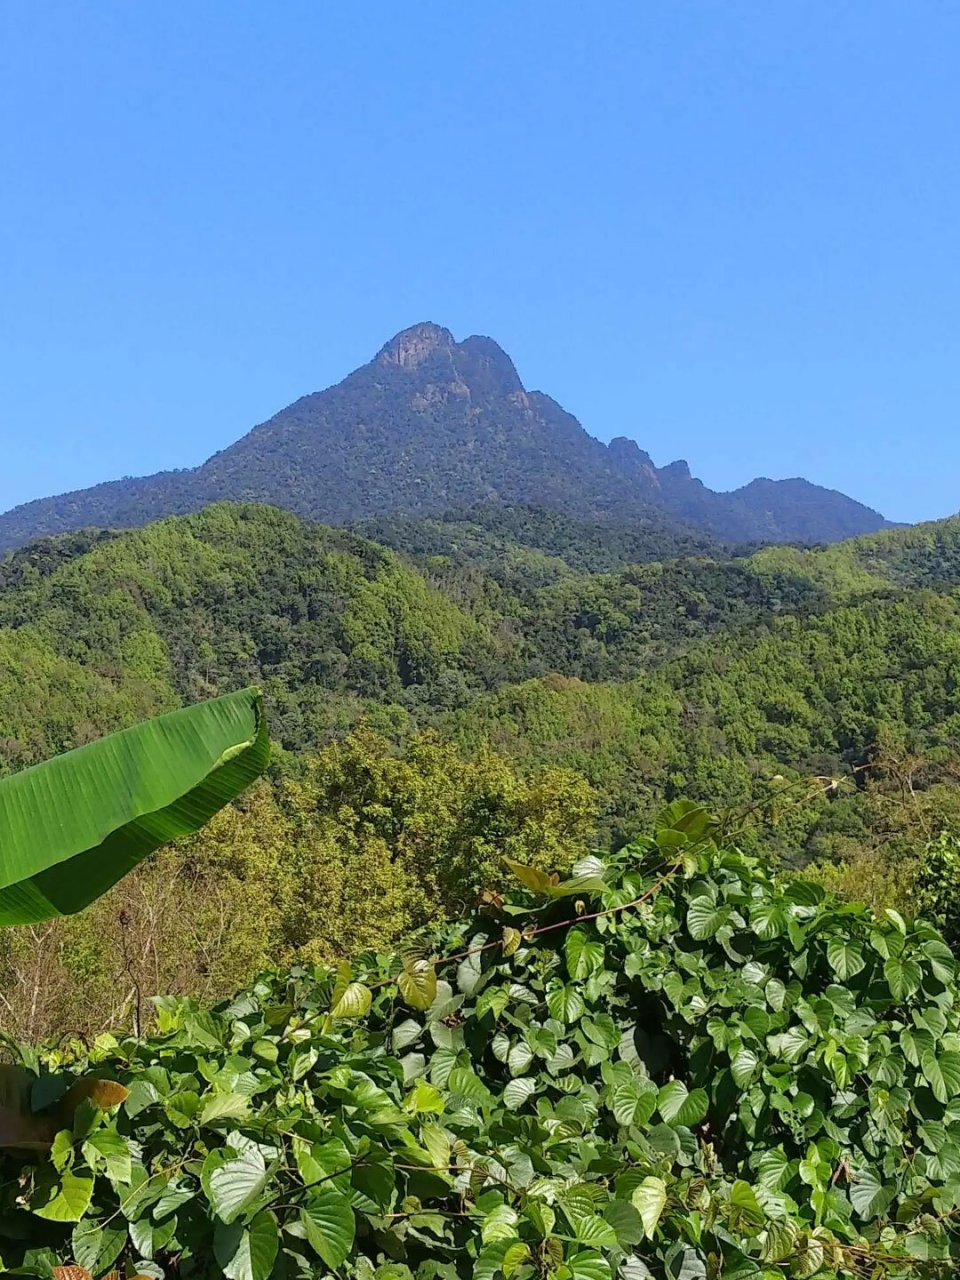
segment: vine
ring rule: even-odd
[[[7,1106],[32,1133],[34,1148],[4,1155],[0,1196],[0,1255],[4,1272],[73,1280],[120,1271],[147,1277],[310,1278],[329,1273],[356,1280],[773,1280],[813,1276],[897,1278],[956,1274],[960,1253],[954,1228],[960,1209],[960,1009],[953,957],[934,927],[838,902],[809,881],[778,878],[756,860],[718,843],[717,826],[701,807],[678,802],[649,837],[607,859],[586,858],[566,881],[514,864],[519,890],[487,897],[471,919],[419,940],[401,957],[366,955],[345,966],[268,975],[227,1004],[209,1011],[185,1000],[158,1000],[159,1031],[147,1040],[101,1037],[92,1048],[66,1044],[3,1069]]]

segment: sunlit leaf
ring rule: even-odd
[[[251,783],[269,763],[269,744],[260,691],[249,689],[147,721],[0,780],[0,926],[24,924],[79,911],[99,896],[163,843],[196,830]]]
[[[94,1181],[92,1177],[64,1171],[58,1180],[45,1187],[35,1199],[31,1200],[30,1207],[31,1212],[39,1217],[58,1222],[77,1222],[81,1220],[89,1207],[93,1195]]]
[[[667,1188],[663,1180],[657,1177],[648,1176],[644,1178],[641,1184],[633,1191],[631,1199],[640,1216],[645,1234],[648,1239],[652,1238],[657,1227],[667,1202]]]
[[[398,976],[397,982],[402,998],[412,1008],[422,1010],[430,1008],[437,996],[438,984],[436,971],[428,961],[419,960],[408,963]]]
[[[827,955],[828,961],[839,979],[845,981],[862,971],[865,966],[862,947],[851,939],[839,937],[831,937],[827,945]]]
[[[325,1264],[332,1269],[338,1268],[348,1256],[353,1242],[356,1228],[354,1213],[349,1200],[339,1191],[326,1184],[311,1191],[305,1204],[300,1213],[300,1219],[309,1242]]]
[[[201,1182],[214,1213],[226,1224],[232,1223],[240,1213],[255,1202],[266,1185],[268,1175],[263,1154],[258,1147],[252,1145],[240,1152],[229,1146],[211,1151],[204,1162],[201,1172]]]
[[[214,1254],[227,1280],[267,1280],[271,1273],[278,1253],[279,1239],[276,1219],[270,1211],[258,1213],[248,1227],[238,1223],[218,1226],[214,1239]]]
[[[921,972],[919,964],[911,958],[902,956],[889,958],[884,965],[884,973],[892,995],[895,1000],[899,1002],[906,1000],[919,989],[921,980]]]

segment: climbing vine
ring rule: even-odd
[[[700,807],[678,802],[650,836],[607,858],[587,858],[566,881],[515,864],[516,892],[488,895],[470,920],[416,940],[403,955],[360,956],[350,965],[269,975],[227,1004],[206,1011],[189,1001],[161,999],[155,1036],[29,1053],[5,1067],[1,1137],[21,1144],[3,1157],[0,1257],[5,1273],[76,1278],[109,1274],[260,1280],[338,1275],[356,1280],[646,1280],[780,1280],[784,1277],[897,1277],[956,1274],[960,1250],[952,1228],[960,1213],[960,1009],[953,957],[934,927],[839,902],[810,881],[783,879],[736,849],[719,847],[711,817]]]

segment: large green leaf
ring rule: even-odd
[[[29,923],[78,911],[93,901],[163,843],[198,829],[261,774],[269,759],[269,739],[259,690],[249,689],[165,715],[96,741],[0,781],[0,926]]]
[[[864,1167],[857,1175],[850,1188],[850,1198],[854,1208],[862,1219],[868,1220],[885,1212],[894,1196],[894,1190],[882,1183],[873,1169]]]
[[[921,1056],[921,1068],[923,1075],[930,1085],[935,1097],[942,1103],[946,1103],[960,1092],[960,1053],[953,1051],[947,1051],[938,1056],[933,1050],[926,1050]]]
[[[652,1238],[667,1202],[667,1187],[662,1179],[653,1176],[644,1178],[642,1183],[632,1193],[632,1202],[640,1215],[646,1237]]]
[[[839,936],[830,938],[827,944],[827,953],[828,961],[839,979],[844,982],[863,970],[865,963],[862,947],[853,939]]]
[[[615,1232],[619,1246],[626,1250],[643,1241],[645,1230],[639,1212],[631,1202],[620,1199],[614,1199],[609,1201],[603,1210],[604,1216]]]
[[[356,1228],[354,1213],[348,1198],[327,1184],[310,1193],[306,1204],[301,1210],[301,1220],[307,1239],[328,1267],[336,1268],[340,1266],[346,1258],[353,1243]]]
[[[223,1222],[229,1224],[258,1199],[266,1184],[268,1175],[263,1154],[257,1147],[251,1146],[243,1151],[236,1151],[231,1145],[211,1151],[206,1157],[201,1172],[201,1183],[214,1212]]]
[[[775,902],[761,902],[750,911],[750,921],[753,932],[762,939],[769,940],[779,936],[785,931],[787,924],[787,917],[782,905]]]
[[[706,897],[697,897],[691,903],[687,912],[687,926],[692,938],[702,941],[713,937],[726,919],[726,914],[722,909],[717,907],[711,899]]]
[[[745,1047],[739,1050],[732,1059],[730,1066],[732,1077],[739,1088],[743,1089],[747,1087],[759,1065],[759,1056],[752,1050]]]
[[[568,971],[572,979],[585,979],[604,966],[604,947],[599,939],[590,935],[586,930],[575,927],[568,932],[564,948]]]
[[[537,1090],[537,1081],[531,1077],[521,1077],[508,1082],[504,1088],[503,1097],[504,1104],[508,1110],[514,1111],[522,1107]]]
[[[764,1222],[764,1214],[751,1185],[742,1180],[736,1180],[733,1184],[730,1194],[731,1218],[738,1228],[749,1235],[754,1234]]]
[[[437,996],[438,982],[436,971],[428,961],[416,960],[407,963],[396,979],[400,993],[407,1004],[413,1009],[424,1010],[430,1008]]]
[[[44,1189],[36,1201],[30,1203],[30,1210],[39,1217],[59,1222],[77,1222],[84,1216],[90,1204],[94,1186],[94,1178],[87,1176],[78,1176],[66,1170],[59,1181]]]
[[[546,993],[546,1003],[551,1016],[561,1022],[571,1023],[579,1019],[584,1010],[584,1000],[577,988],[572,986],[557,986]]]
[[[267,1280],[273,1269],[279,1246],[279,1237],[276,1219],[270,1211],[263,1211],[257,1215],[247,1228],[238,1223],[217,1226],[214,1238],[214,1254],[225,1276],[230,1280]]]
[[[919,964],[911,958],[890,957],[884,965],[884,971],[891,993],[896,1001],[901,1002],[916,992],[920,988],[922,974]]]
[[[708,1110],[709,1100],[704,1090],[698,1088],[689,1093],[681,1081],[670,1081],[659,1090],[658,1106],[661,1116],[668,1123],[689,1126],[697,1124],[703,1119]]]
[[[650,1084],[643,1085],[637,1079],[629,1079],[615,1086],[610,1095],[609,1104],[619,1124],[644,1126],[656,1110],[658,1099],[658,1092],[655,1086]]]
[[[573,1280],[610,1280],[612,1273],[610,1263],[599,1254],[591,1250],[584,1250],[570,1256],[567,1260],[566,1265]]]

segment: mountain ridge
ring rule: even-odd
[[[728,542],[829,542],[890,526],[880,514],[853,499],[800,478],[780,481],[760,478],[726,494],[709,490],[681,459],[659,468],[633,438],[618,435],[607,445],[589,434],[576,418],[544,392],[526,389],[510,356],[491,338],[476,334],[458,342],[448,328],[426,321],[399,332],[369,361],[329,388],[302,396],[197,467],[117,480],[26,503],[0,515],[0,551],[42,536],[88,526],[135,527],[167,515],[186,514],[220,500],[268,502],[331,525],[391,515],[434,516],[479,504],[533,504],[579,518],[642,525],[673,521],[680,530],[699,529]]]

